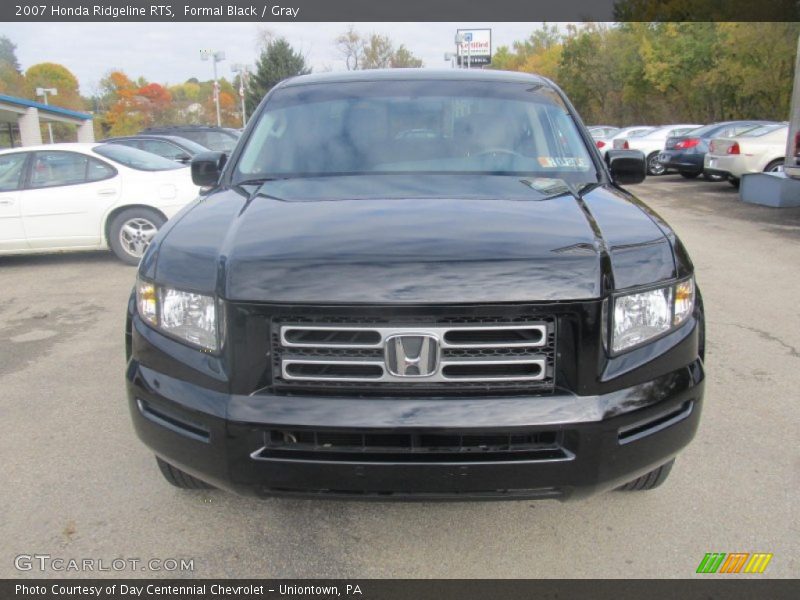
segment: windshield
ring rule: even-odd
[[[596,183],[596,168],[568,110],[553,90],[538,83],[505,83],[478,81],[433,81],[429,80],[332,83],[285,87],[275,92],[260,115],[236,166],[234,180],[239,182],[252,179],[395,173],[427,173],[515,175],[561,179],[571,183]]]
[[[157,171],[170,170],[187,167],[174,161],[155,154],[120,144],[114,143],[110,143],[94,147],[93,151],[98,154],[118,163],[130,168],[143,171]]]

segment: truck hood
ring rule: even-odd
[[[379,185],[370,185],[369,178],[339,178],[268,183],[253,195],[238,187],[213,194],[185,213],[158,238],[157,259],[142,262],[158,282],[193,290],[214,291],[231,301],[297,303],[449,303],[525,302],[600,298],[610,283],[618,288],[672,278],[675,271],[670,242],[652,216],[626,194],[600,185],[578,197],[568,192],[550,198],[510,177],[484,177],[471,187],[452,181],[429,186],[406,178],[382,178]]]

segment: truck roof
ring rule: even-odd
[[[527,73],[484,69],[439,69],[417,68],[397,68],[395,69],[375,69],[313,74],[297,76],[283,81],[276,87],[288,87],[311,84],[369,81],[406,81],[410,80],[461,81],[476,81],[522,83],[536,83],[550,86],[551,82],[546,78],[536,75]]]

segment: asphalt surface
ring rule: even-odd
[[[117,576],[280,577],[691,577],[706,552],[774,552],[765,576],[786,577],[800,574],[800,419],[798,413],[800,378],[800,210],[772,209],[742,204],[731,186],[666,176],[630,188],[676,227],[693,258],[708,317],[707,391],[703,418],[696,440],[679,458],[666,485],[650,493],[609,493],[578,502],[526,501],[491,503],[375,503],[287,499],[255,500],[220,492],[184,492],[163,482],[152,456],[132,432],[123,386],[124,359],[123,342],[124,313],[135,270],[116,261],[110,253],[0,258],[0,470],[3,516],[0,520],[0,577],[96,575],[92,572],[16,570],[14,560],[19,554],[47,554],[54,558],[102,560],[107,567],[113,559],[194,558],[194,570],[156,573],[126,569]]]

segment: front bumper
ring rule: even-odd
[[[703,363],[699,360],[648,382],[603,395],[581,396],[562,391],[547,395],[486,398],[346,398],[275,395],[229,395],[160,373],[132,359],[126,373],[130,409],[137,434],[154,453],[175,466],[218,487],[243,494],[270,495],[308,495],[386,499],[546,498],[571,499],[614,488],[667,462],[694,437],[700,416],[704,383]],[[477,451],[469,454],[400,454],[393,457],[367,452],[344,455],[322,452],[290,456],[265,450],[266,431],[278,429],[370,434],[454,435],[546,432],[553,435],[560,453],[515,455]]]

